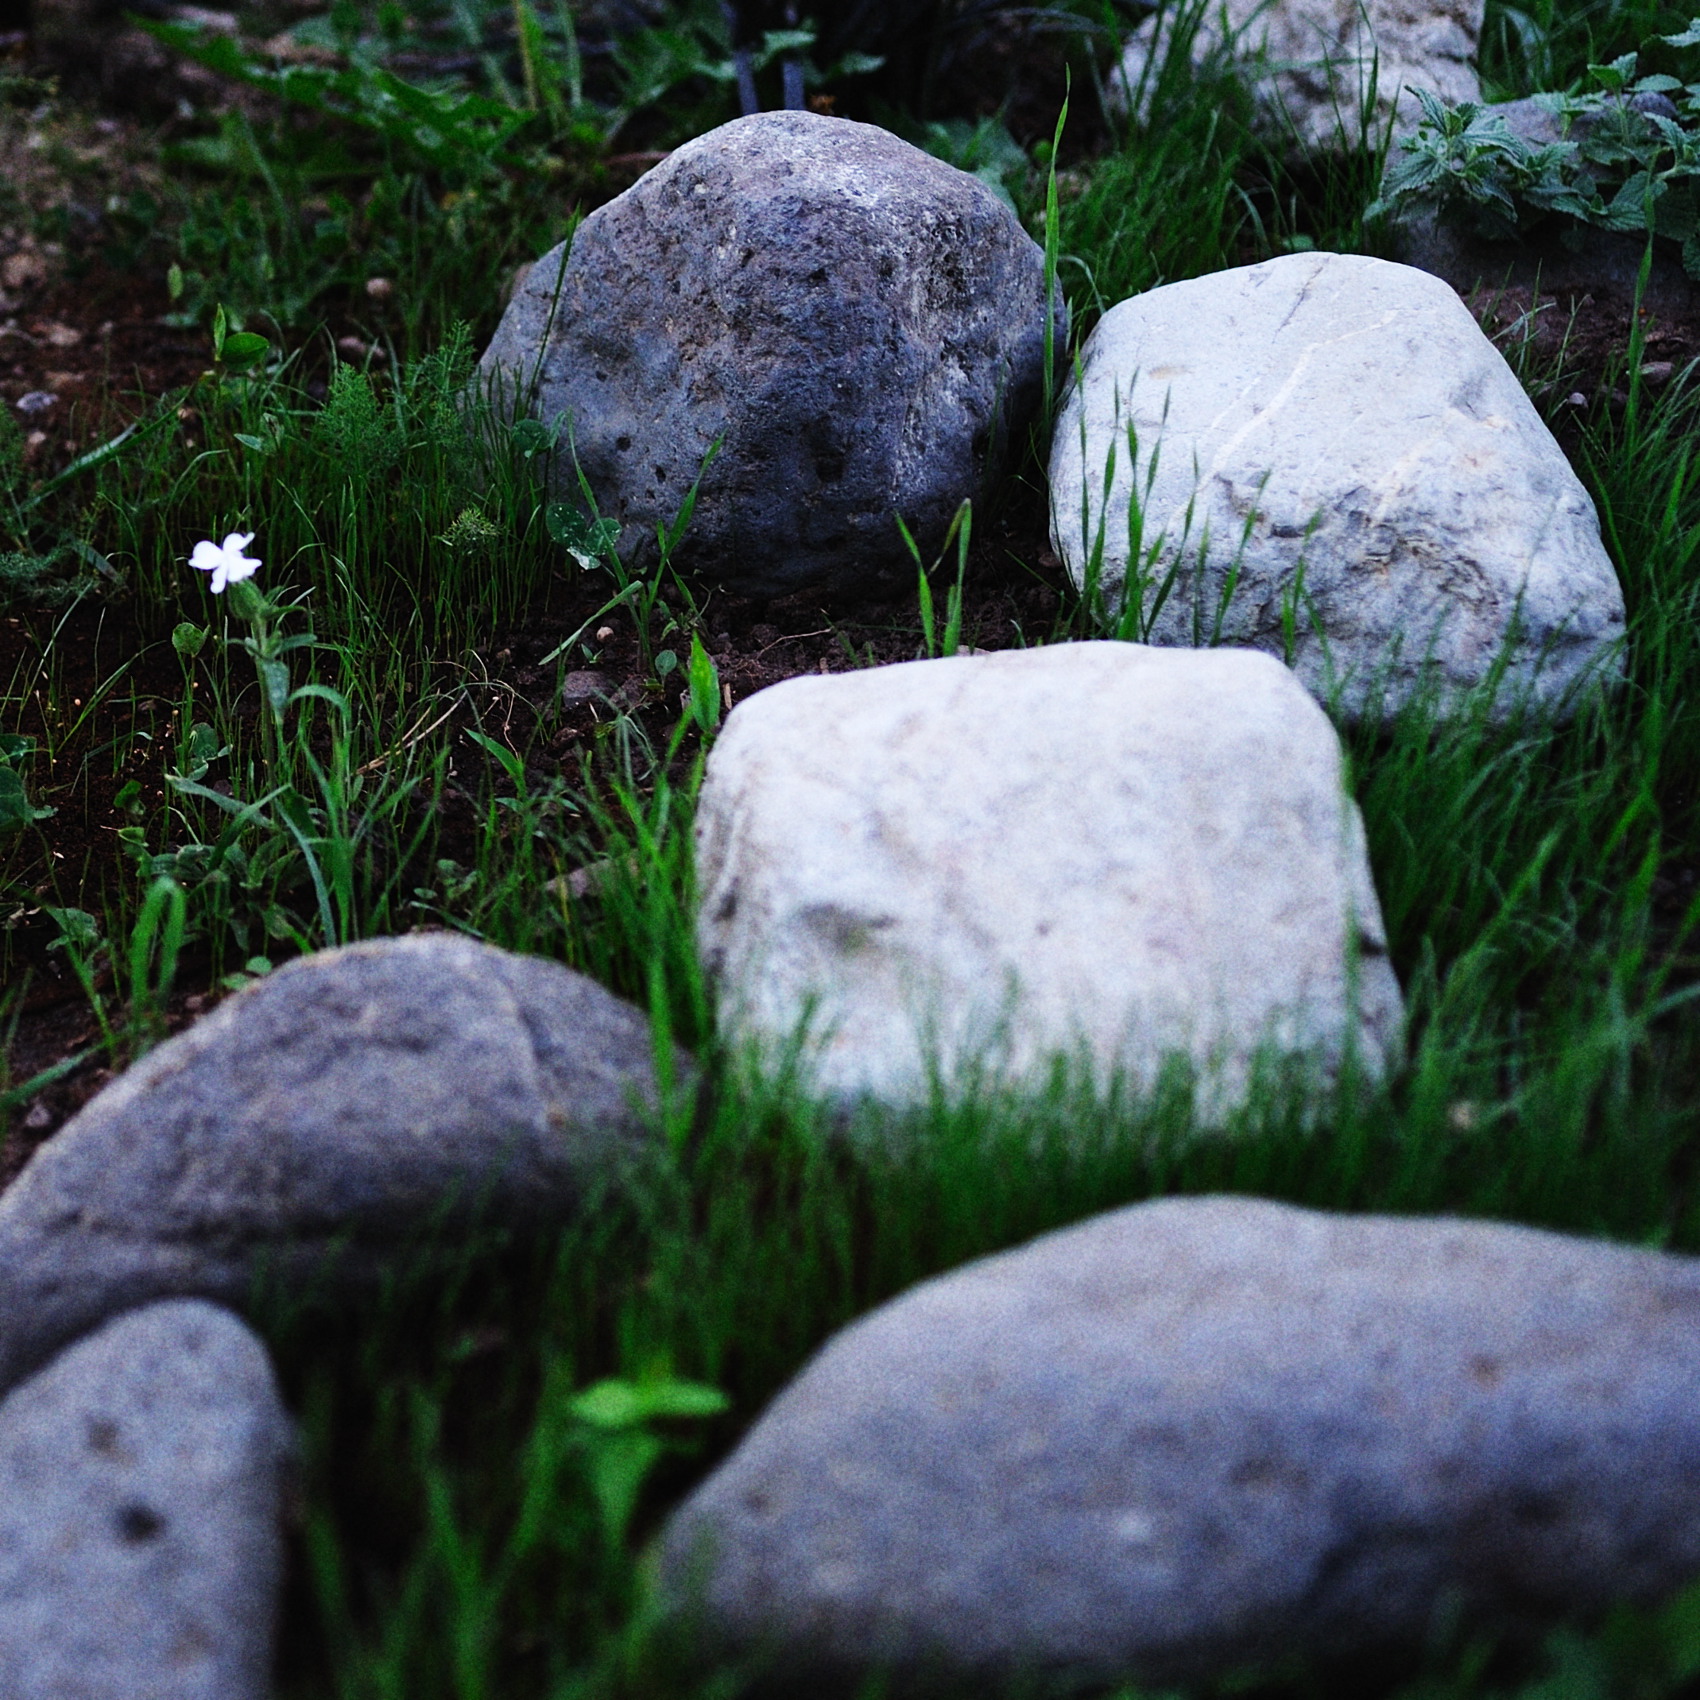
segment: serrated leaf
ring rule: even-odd
[[[1590,64],[1587,69],[1592,77],[1610,92],[1620,92],[1634,75],[1638,57],[1636,53],[1630,52],[1606,64]]]
[[[81,950],[91,950],[102,942],[99,926],[93,914],[79,908],[44,905],[43,910],[59,928],[59,937],[49,945],[49,949],[68,947]]]

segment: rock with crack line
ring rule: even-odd
[[[1080,378],[1061,408],[1050,463],[1053,541],[1076,584],[1096,587],[1114,608],[1137,596],[1145,640],[1163,645],[1252,644],[1290,660],[1302,680],[1350,714],[1374,716],[1431,693],[1443,709],[1492,680],[1498,713],[1527,702],[1558,712],[1573,708],[1583,690],[1621,675],[1626,606],[1590,497],[1509,367],[1451,288],[1425,272],[1369,257],[1308,253],[1159,288],[1114,306],[1085,343]]]

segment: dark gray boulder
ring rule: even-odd
[[[268,1695],[275,1604],[282,1563],[281,1505],[294,1442],[264,1347],[234,1315],[191,1299],[154,1305],[121,1316],[74,1346],[0,1403],[0,1694],[15,1700],[255,1700]]]
[[[741,118],[684,145],[617,199],[588,216],[574,237],[531,268],[480,363],[483,380],[527,414],[566,426],[554,470],[560,494],[579,500],[575,455],[604,515],[620,522],[620,554],[637,564],[654,557],[657,525],[671,523],[717,441],[678,563],[742,593],[857,592],[914,571],[892,515],[899,512],[925,547],[936,546],[961,500],[976,495],[1039,402],[1047,312],[1043,254],[992,189],[876,127],[800,111]]]
[[[356,1275],[396,1248],[478,1213],[502,1222],[563,1220],[643,1149],[658,1093],[648,1020],[591,981],[553,962],[510,954],[446,932],[374,941],[302,959],[253,984],[121,1076],[39,1149],[0,1201],[0,1391],[114,1311],[171,1294],[243,1301],[261,1268],[282,1280],[321,1279],[336,1263]]]
[[[663,1537],[663,1576],[673,1604],[719,1648],[762,1649],[821,1688],[876,1667],[991,1679],[1019,1673],[1164,1682],[1211,1678],[1247,1661],[1294,1652],[1337,1655],[1421,1639],[1444,1608],[1553,1615],[1654,1598],[1700,1571],[1700,1262],[1507,1226],[1459,1221],[1331,1216],[1243,1198],[1156,1201],[1105,1215],[924,1284],[834,1337],[672,1520]]]

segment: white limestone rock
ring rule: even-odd
[[[1529,698],[1559,711],[1573,704],[1581,686],[1620,672],[1625,603],[1589,497],[1506,363],[1450,288],[1422,271],[1366,257],[1307,253],[1167,286],[1123,302],[1106,314],[1083,349],[1081,378],[1061,407],[1051,458],[1053,540],[1077,585],[1089,581],[1101,537],[1100,582],[1112,605],[1120,605],[1131,558],[1142,590],[1145,640],[1169,646],[1225,641],[1282,654],[1319,695],[1334,692],[1349,715],[1394,707],[1429,685],[1448,698],[1483,683],[1504,657],[1498,708]],[[1114,452],[1114,481],[1105,504],[1105,468]]]
[[[1451,103],[1482,100],[1474,63],[1485,11],[1480,0],[1211,0],[1186,48],[1195,65],[1229,61],[1247,78],[1264,131],[1299,153],[1345,151],[1413,130],[1422,115],[1413,91],[1421,88]],[[1180,43],[1172,4],[1154,13],[1130,38],[1111,88],[1112,98],[1146,116],[1156,72]]]
[[[1325,1075],[1351,1045],[1372,1070],[1396,1042],[1402,1015],[1355,805],[1344,792],[1338,739],[1319,707],[1278,663],[1250,651],[1178,652],[1105,642],[917,662],[847,674],[792,679],[752,696],[734,709],[709,760],[698,812],[699,940],[730,1039],[782,1048],[813,1012],[811,1055],[817,1086],[836,1099],[924,1100],[933,1062],[949,1086],[968,1066],[1017,1080],[1063,1053],[1148,1086],[1171,1056],[1191,1061],[1206,1116],[1243,1096],[1260,1048],[1305,1058]]]

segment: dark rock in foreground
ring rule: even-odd
[[[1291,1651],[1331,1655],[1420,1640],[1442,1608],[1545,1616],[1655,1598],[1700,1570],[1700,1262],[1488,1223],[1329,1216],[1247,1199],[1164,1200],[1112,1213],[924,1284],[838,1335],[777,1400],[734,1454],[677,1513],[663,1540],[670,1595],[719,1648],[761,1649],[817,1682],[890,1665],[902,1676],[1044,1674],[1186,1682]]]
[[[717,441],[678,562],[743,593],[771,596],[809,588],[861,592],[893,573],[912,584],[914,569],[892,516],[898,511],[925,547],[936,547],[960,501],[977,494],[1039,402],[1047,315],[1043,254],[991,188],[876,127],[799,111],[745,117],[684,145],[628,191],[587,218],[572,240],[537,262],[509,306],[480,367],[532,416],[566,423],[555,469],[561,495],[579,500],[575,454],[603,512],[621,524],[620,553],[636,560],[654,552],[657,524],[670,524]]]
[[[565,1220],[640,1149],[657,1095],[649,1021],[587,978],[545,960],[510,954],[454,935],[423,934],[356,945],[296,961],[232,997],[187,1032],[152,1051],[40,1148],[0,1201],[0,1391],[114,1311],[168,1295],[193,1295],[242,1302],[260,1269],[285,1279],[319,1277],[337,1256],[352,1271],[448,1222],[482,1214],[501,1222]]]
[[[0,1403],[0,1694],[15,1700],[257,1700],[269,1693],[274,1603],[282,1565],[280,1503],[293,1440],[264,1348],[234,1316],[202,1301],[174,1301],[129,1313],[82,1341]]]

